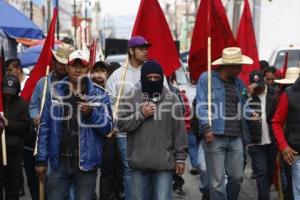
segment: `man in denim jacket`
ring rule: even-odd
[[[241,71],[243,64],[252,64],[253,62],[251,58],[241,55],[241,49],[234,47],[224,49],[222,57],[214,62],[213,65],[218,65],[218,68],[212,72],[211,83],[212,81],[212,88],[211,95],[212,99],[211,110],[211,123],[209,123],[208,116],[208,86],[208,76],[207,72],[202,74],[199,79],[197,87],[197,112],[200,124],[200,130],[204,137],[203,145],[208,174],[211,199],[216,200],[237,200],[242,182],[244,157],[243,156],[243,144],[249,141],[245,117],[250,116],[250,110],[244,109],[245,101],[242,94],[246,91],[243,82],[237,77]],[[225,173],[228,177],[227,186],[225,184]]]

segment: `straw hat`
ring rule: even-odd
[[[211,64],[214,65],[236,65],[249,64],[253,64],[253,60],[250,57],[243,55],[242,56],[241,49],[237,47],[229,47],[224,49],[223,48],[222,58],[220,58],[216,60]]]
[[[300,71],[300,68],[298,67],[289,67],[286,72],[285,77],[284,79],[275,80],[276,83],[283,84],[294,84],[297,79],[298,79]]]
[[[56,51],[54,50],[52,50],[53,55],[58,62],[64,64],[68,64],[68,60],[69,56],[72,51],[73,50],[71,46],[67,44],[63,44],[59,46]]]

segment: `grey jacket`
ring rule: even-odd
[[[143,103],[147,100],[142,94],[140,84],[138,84],[132,91],[131,95],[124,95],[129,98],[121,100],[117,124],[118,128],[122,131],[127,132],[128,146],[127,145],[129,166],[133,169],[144,170],[153,170],[158,171],[175,169],[175,162],[185,162],[187,155],[187,147],[188,149],[187,136],[181,106],[175,106],[180,103],[180,102],[177,96],[169,91],[168,89],[164,88],[161,99],[156,103],[157,111],[154,116],[147,118],[144,117],[141,111]],[[176,116],[182,119],[175,119],[176,117],[172,116],[172,112]]]

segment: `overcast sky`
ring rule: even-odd
[[[104,17],[108,15],[113,19],[115,29],[116,37],[121,38],[129,38],[131,34],[134,22],[138,9],[140,2],[140,0],[102,0],[101,2],[101,6],[102,16]]]

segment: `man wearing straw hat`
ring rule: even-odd
[[[207,71],[200,76],[197,87],[197,109],[201,132],[204,136],[203,147],[205,154],[205,159],[207,167],[211,199],[216,200],[237,200],[239,195],[243,174],[244,157],[243,154],[243,143],[249,142],[248,132],[245,117],[250,117],[250,110],[244,110],[245,100],[242,94],[246,91],[243,82],[237,77],[241,71],[242,65],[253,64],[252,59],[241,54],[241,48],[233,47],[223,49],[222,57],[211,64],[217,65],[217,69],[212,71],[212,76],[210,81]],[[211,101],[211,121],[209,120],[208,105],[208,81],[212,82]],[[228,181],[225,185],[225,172],[228,177]],[[255,116],[258,115],[254,113],[251,115]],[[243,115],[247,112],[247,116]]]
[[[293,83],[297,77],[299,77],[299,68],[294,67],[292,68],[288,68],[286,74],[285,78],[280,80],[274,81],[281,84],[292,84],[294,85],[285,88],[280,98],[278,106],[272,120],[272,126],[275,137],[277,141],[278,146],[286,163],[291,167],[291,180],[288,179],[288,186],[292,185],[293,194],[295,199],[300,199],[300,159],[299,155],[300,147],[300,131],[299,133],[300,127],[299,128],[300,121],[299,116],[300,108],[299,110],[300,92],[300,79],[298,78],[294,84]],[[291,192],[289,195],[291,196]]]

